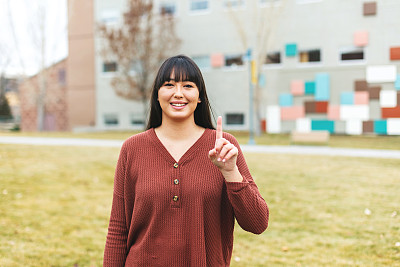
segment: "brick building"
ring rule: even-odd
[[[64,131],[68,130],[67,106],[67,100],[66,96],[67,92],[66,77],[66,68],[67,60],[65,59],[45,69],[46,91],[44,101],[44,119],[43,130],[48,131]],[[38,130],[38,116],[39,80],[40,78],[38,74],[31,77],[22,82],[19,89],[19,93],[21,106],[21,131],[34,131]]]

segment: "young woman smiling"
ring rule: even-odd
[[[167,59],[160,67],[153,86],[147,131],[130,137],[122,146],[115,173],[113,201],[104,256],[103,266],[229,266],[232,254],[235,218],[244,230],[259,234],[268,227],[269,210],[250,174],[239,145],[233,136],[222,131],[222,118],[218,117],[216,131],[212,124],[210,107],[202,74],[196,64],[188,57],[180,55]]]

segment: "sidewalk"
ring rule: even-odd
[[[241,149],[245,152],[258,153],[283,154],[315,155],[334,156],[360,157],[375,158],[400,159],[400,150],[387,150],[365,149],[339,148],[312,146],[277,146],[255,145],[241,145]],[[102,147],[113,147],[120,148],[124,140],[89,139],[75,138],[52,138],[30,137],[22,137],[0,136],[0,144],[14,144],[37,145],[62,146],[79,146]]]

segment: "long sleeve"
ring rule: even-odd
[[[125,207],[124,194],[124,187],[126,168],[126,150],[124,145],[121,150],[117,165],[115,172],[114,185],[113,199],[109,224],[107,237],[104,254],[103,266],[108,266],[113,267],[120,266],[124,266],[127,254],[127,242],[128,232],[126,224],[125,212],[124,207]]]
[[[232,144],[233,144],[238,148],[239,152],[237,160],[237,164],[239,171],[244,178],[243,182],[226,182],[229,201],[230,201],[233,208],[236,219],[239,224],[244,230],[257,234],[261,234],[268,227],[269,213],[268,207],[265,201],[262,197],[250,173],[239,145],[235,138],[229,138]]]

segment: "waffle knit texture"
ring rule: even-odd
[[[243,182],[226,182],[220,171],[208,157],[208,151],[214,148],[216,135],[215,130],[206,129],[202,136],[188,149],[177,163],[158,138],[153,128],[128,138],[122,146],[115,173],[113,200],[104,255],[103,266],[178,266],[229,266],[233,247],[233,234],[235,219],[244,230],[257,234],[262,233],[268,226],[269,210],[250,174],[243,155],[238,143],[232,135],[224,133],[224,137],[239,149],[237,166],[243,178]]]

